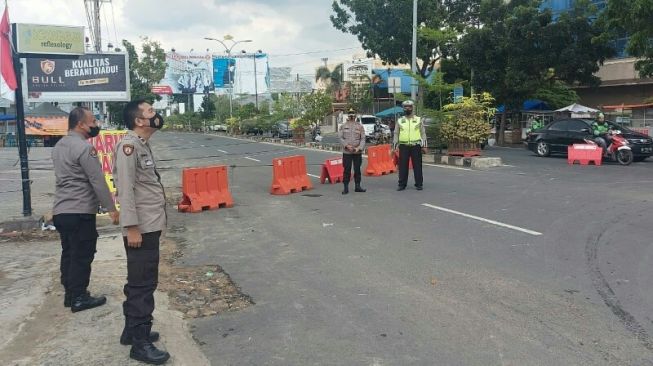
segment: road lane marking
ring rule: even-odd
[[[243,158],[246,159],[257,162],[261,162],[261,160],[260,160],[246,156]]]
[[[528,234],[535,236],[541,236],[542,233],[535,231],[515,226],[492,220],[468,214],[438,206],[432,205],[427,203],[423,203],[422,206],[457,215],[472,219],[483,222],[502,227],[510,229]]]
[[[438,164],[423,163],[423,165],[440,168],[456,170],[471,171],[475,170],[474,169],[458,167],[446,165]]]
[[[315,178],[319,178],[317,179],[322,178],[320,176],[312,174],[308,174],[307,172],[307,175]]]
[[[228,154],[228,152],[224,150],[218,149],[217,150],[217,151],[225,154]]]

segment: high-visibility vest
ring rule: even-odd
[[[399,139],[399,144],[416,144],[422,142],[421,129],[421,118],[416,116],[412,118],[401,117],[398,122],[400,126]]]

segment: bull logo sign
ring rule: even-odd
[[[41,70],[47,75],[49,75],[53,73],[55,69],[55,62],[51,60],[49,60],[45,59],[47,60],[42,60],[40,64],[41,66]]]

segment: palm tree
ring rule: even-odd
[[[320,81],[324,82],[327,86],[327,91],[331,92],[336,91],[340,89],[343,83],[343,64],[339,64],[331,71],[327,66],[323,66],[319,67],[316,71],[316,82]]]

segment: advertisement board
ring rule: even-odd
[[[16,23],[17,41],[17,51],[20,53],[30,53],[70,55],[81,55],[85,53],[84,42],[84,27],[59,26],[49,25],[30,24]]]
[[[343,64],[343,74],[344,81],[357,81],[361,79],[366,77],[371,80],[372,75],[373,63],[373,59],[366,59],[364,60],[359,60],[347,62]]]
[[[245,94],[245,95],[264,94],[268,93],[270,84],[268,58],[267,54],[261,53],[256,54],[241,54],[229,57],[223,57],[217,56],[213,58],[214,76],[214,82],[217,94],[224,94],[229,92],[230,81],[233,88],[234,95]]]
[[[128,64],[127,54],[113,53],[111,54],[86,54],[78,57],[66,58],[29,58],[24,60],[26,72],[24,76],[24,82],[27,93],[27,102],[45,102],[49,101],[64,102],[99,101],[130,101],[129,87]]]
[[[166,53],[166,70],[164,78],[157,86],[166,88],[164,90],[169,91],[173,94],[206,94],[214,91],[213,69],[212,56],[209,54],[199,54],[172,52]]]

